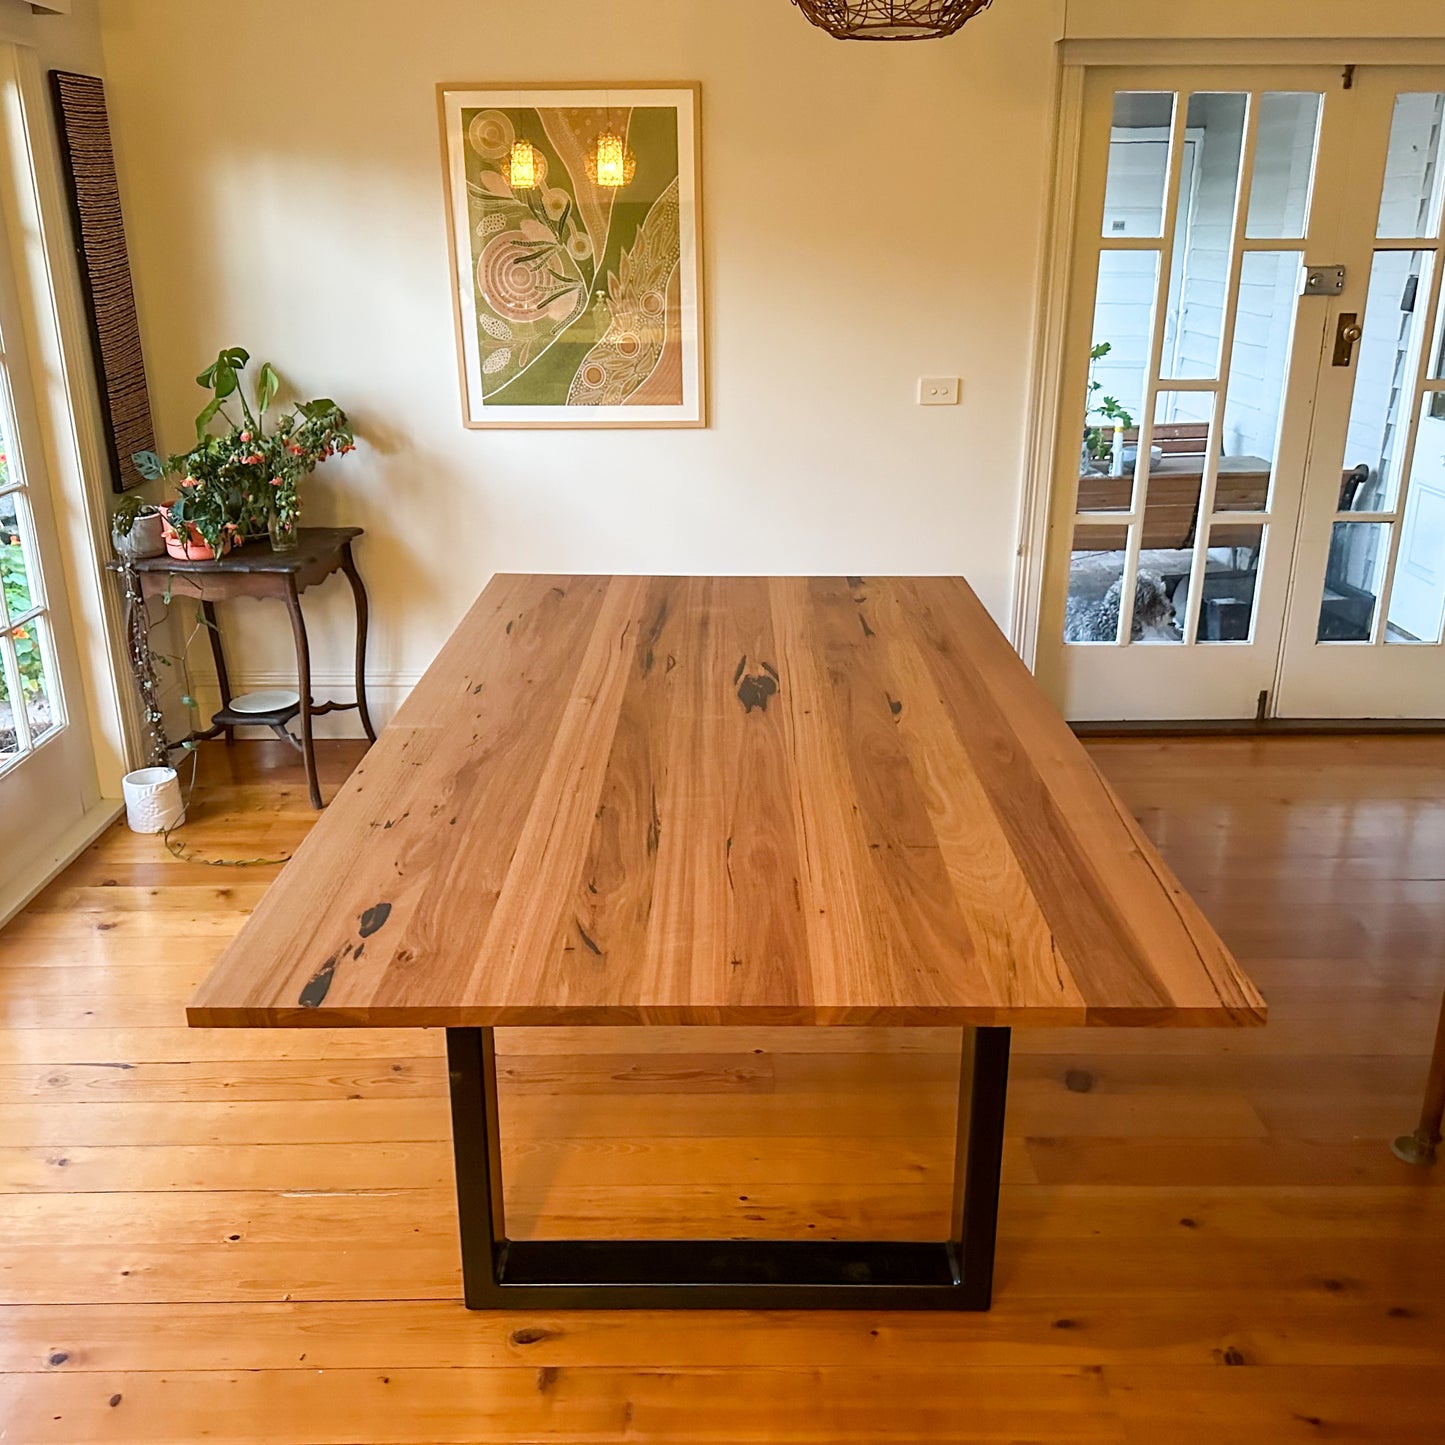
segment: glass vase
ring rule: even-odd
[[[299,522],[295,516],[284,516],[273,511],[268,518],[268,532],[272,548],[276,553],[294,550],[299,544]]]

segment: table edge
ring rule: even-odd
[[[1052,1008],[872,1006],[651,1006],[521,1007],[448,1007],[269,1008],[222,1005],[190,1005],[185,1012],[191,1028],[422,1028],[561,1027],[813,1027],[858,1028],[997,1027],[1020,1028],[1117,1027],[1162,1029],[1263,1027],[1268,1021],[1268,1005],[1251,1006]]]

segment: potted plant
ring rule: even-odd
[[[124,560],[138,560],[157,556],[166,550],[162,528],[161,506],[132,492],[123,497],[112,516],[112,540],[117,556]]]
[[[296,546],[300,509],[298,483],[327,457],[354,449],[354,437],[347,416],[329,397],[295,404],[267,429],[268,414],[280,388],[280,376],[268,361],[258,369],[253,408],[239,377],[251,358],[242,347],[225,348],[196,381],[213,394],[196,419],[197,444],[189,451],[164,460],[153,452],[136,453],[133,460],[147,479],[177,478],[177,498],[161,509],[166,545],[172,556],[197,559],[221,555],[248,536],[268,534],[276,551]],[[211,431],[218,417],[226,424],[223,432]],[[239,407],[239,417],[227,409],[232,402]]]
[[[1112,344],[1106,341],[1095,344],[1091,349],[1087,393],[1083,456],[1085,470],[1094,470],[1097,464],[1108,463],[1115,448],[1114,441],[1118,438],[1122,445],[1122,433],[1134,427],[1134,418],[1114,396],[1107,394],[1100,396],[1104,385],[1095,376],[1095,365],[1112,352]],[[1112,424],[1112,437],[1106,438],[1103,425],[1090,425],[1088,419],[1095,415]]]

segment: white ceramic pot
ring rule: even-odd
[[[113,545],[118,556],[138,560],[162,555],[166,549],[160,515],[151,514],[137,518],[129,533],[122,533],[117,529],[113,530]]]
[[[128,827],[137,833],[156,834],[178,826],[184,821],[185,809],[175,769],[168,767],[150,767],[128,773],[122,780],[123,794],[126,805]]]

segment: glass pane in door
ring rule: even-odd
[[[35,589],[31,580],[34,572],[33,565],[27,556],[27,539],[31,532],[28,518],[22,519],[24,501],[18,492],[0,493],[0,592],[3,596],[4,610],[0,614],[0,620],[21,618],[36,605]]]
[[[1245,233],[1248,239],[1301,238],[1305,235],[1311,205],[1322,99],[1318,92],[1271,92],[1260,96],[1255,161]]]
[[[1177,379],[1210,379],[1218,376],[1229,280],[1248,98],[1247,93],[1196,93],[1190,97],[1187,111],[1183,168],[1178,200],[1161,375]]]
[[[1361,522],[1336,522],[1333,529],[1316,638],[1321,642],[1370,642],[1373,633],[1376,606],[1388,563],[1391,525],[1387,523]]]
[[[1209,447],[1216,400],[1213,392],[1162,390],[1157,394],[1134,603],[1135,641],[1154,643],[1182,643],[1184,612],[1189,589],[1202,495],[1209,471]]]
[[[19,754],[20,746],[12,703],[12,689],[10,681],[13,666],[4,642],[0,639],[0,760],[7,760]]]
[[[1105,527],[1080,525],[1075,530],[1071,559],[1063,638],[1070,643],[1115,643],[1118,639],[1122,586],[1127,556],[1128,526]]]
[[[1434,331],[1434,339],[1431,349],[1431,362],[1428,372],[1428,380],[1445,380],[1445,288],[1442,288]]]
[[[1445,390],[1425,393],[1410,470],[1399,545],[1392,582],[1385,638],[1386,643],[1435,643],[1441,640],[1445,601]]]
[[[1265,534],[1265,526],[1222,523],[1211,528],[1196,635],[1198,643],[1248,642],[1252,635],[1258,578]],[[1175,599],[1182,618],[1184,611],[1181,599]]]
[[[1191,547],[1207,465],[1215,403],[1213,392],[1162,390],[1156,394],[1149,472],[1149,494],[1147,511],[1152,521],[1146,525],[1143,545],[1146,549],[1160,546]]]
[[[1241,262],[1239,293],[1222,438],[1222,454],[1215,503],[1215,511],[1265,510],[1269,505],[1299,298],[1302,253],[1296,251],[1262,252],[1246,253]]]
[[[1159,252],[1152,251],[1106,251],[1100,254],[1081,458],[1080,510],[1129,510],[1131,488],[1117,456],[1142,415],[1148,384],[1159,268]],[[1113,482],[1090,485],[1090,478],[1113,477]]]
[[[37,618],[13,630],[12,637],[25,710],[32,741],[37,741],[56,725],[55,705],[49,681],[48,642],[43,619]]]
[[[1142,554],[1136,574],[1129,642],[1140,645],[1177,644],[1183,641],[1175,599],[1180,592],[1188,587],[1188,571],[1174,554],[1161,560]]]
[[[1398,497],[1425,330],[1425,310],[1434,263],[1432,252],[1381,250],[1374,254],[1363,322],[1363,335],[1356,352],[1355,377],[1342,479],[1340,511],[1375,512],[1392,510]]]
[[[1439,233],[1442,191],[1445,186],[1445,168],[1442,164],[1442,126],[1445,122],[1445,92],[1401,93],[1395,101],[1376,235],[1382,239],[1433,237]]]
[[[1161,237],[1162,233],[1175,98],[1173,92],[1141,92],[1121,91],[1115,94],[1104,207],[1103,236]]]

